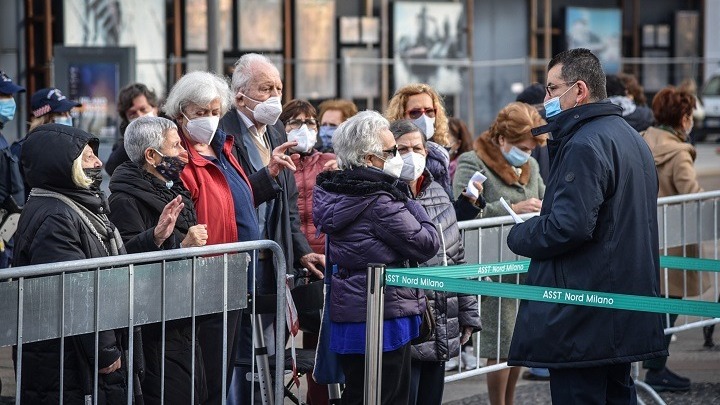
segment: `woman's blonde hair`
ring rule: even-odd
[[[73,161],[72,168],[72,180],[75,185],[81,188],[88,189],[93,181],[84,172],[82,165],[83,154],[82,153]]]
[[[435,130],[431,140],[436,143],[445,146],[449,143],[448,126],[448,120],[442,100],[438,93],[429,84],[419,83],[415,83],[400,87],[390,101],[388,107],[385,112],[385,116],[389,121],[393,121],[405,118],[406,107],[409,97],[424,93],[429,95],[433,102],[433,107],[436,111],[435,116]]]
[[[47,124],[49,123],[53,123],[56,117],[63,114],[55,113],[49,113],[43,115],[39,117],[32,117],[30,121],[28,132],[29,132],[41,125]]]
[[[495,120],[489,129],[490,139],[494,144],[499,145],[498,136],[503,136],[506,141],[512,143],[521,142],[528,139],[534,140],[537,145],[545,145],[547,138],[547,134],[533,136],[531,132],[532,128],[541,126],[546,124],[534,106],[520,102],[512,102],[503,108],[498,114]]]

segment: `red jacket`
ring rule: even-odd
[[[299,157],[296,157],[300,155],[293,155],[293,161],[297,169],[294,174],[298,190],[298,197],[297,201],[302,231],[305,235],[311,247],[315,253],[325,254],[325,235],[321,234],[316,238],[316,228],[313,222],[312,216],[313,198],[313,188],[316,183],[316,178],[319,173],[323,171],[323,167],[327,162],[336,158],[335,154],[316,151],[312,154]]]
[[[238,235],[233,197],[224,175],[218,167],[201,155],[189,145],[185,144],[189,157],[189,162],[182,171],[181,178],[185,187],[189,190],[197,212],[198,223],[207,225],[208,238],[207,245],[234,242],[238,242]],[[233,145],[233,137],[227,137],[224,143],[222,152],[225,157],[238,172],[249,187],[252,195],[252,188],[245,173],[231,152]],[[247,209],[255,209],[254,206]]]

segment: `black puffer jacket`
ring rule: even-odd
[[[178,248],[189,228],[197,223],[194,207],[189,194],[180,181],[175,182],[169,190],[163,181],[155,177],[132,162],[126,161],[114,170],[109,186],[112,194],[109,199],[111,210],[110,218],[118,228],[129,253],[138,253],[160,249],[154,243],[154,229],[166,204],[178,195],[182,196],[185,205],[177,219],[174,234],[168,238],[162,247],[166,249]],[[165,404],[190,404],[192,383],[196,384],[194,403],[199,404],[206,395],[202,357],[199,345],[195,343],[195,378],[191,373],[192,367],[192,324],[190,319],[166,321],[165,350]],[[159,323],[142,326],[145,375],[141,385],[145,404],[161,404],[161,369],[163,360],[161,327]]]
[[[71,207],[56,198],[32,196],[27,202],[21,215],[16,236],[16,253],[13,266],[50,263],[108,256],[107,241],[103,243]],[[39,187],[62,194],[96,214],[107,213],[107,205],[102,192],[78,188],[72,181],[72,164],[88,143],[97,153],[98,139],[79,129],[56,124],[48,124],[37,128],[29,134],[22,150],[22,162],[27,182],[33,188]],[[23,345],[21,402],[31,404],[59,403],[60,339],[55,339]],[[93,333],[66,339],[64,358],[64,403],[83,404],[86,396],[92,394],[93,369],[95,350]],[[126,382],[125,361],[121,368],[111,374],[99,374],[98,404],[126,404]],[[121,356],[120,332],[112,331],[99,332],[98,369],[110,366]]]
[[[412,346],[412,358],[427,361],[446,361],[460,353],[460,338],[463,328],[470,327],[475,331],[479,331],[481,327],[476,296],[431,290],[425,290],[429,305],[433,308],[436,321],[436,327],[435,334],[431,340]],[[432,222],[441,225],[448,265],[464,264],[464,248],[458,226],[454,207],[447,194],[439,184],[432,180],[432,176],[426,171],[416,199],[425,209]],[[441,247],[436,256],[426,262],[421,266],[437,266],[442,265],[442,258],[443,246],[441,240]]]

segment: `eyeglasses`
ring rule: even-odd
[[[552,97],[552,93],[557,90],[560,86],[558,85],[552,84],[548,84],[550,85],[545,86],[546,92],[548,97]],[[577,83],[577,81],[571,81],[569,82],[563,82],[560,84],[569,85]]]
[[[394,157],[395,156],[398,154],[398,147],[399,146],[395,145],[393,147],[389,149],[383,150],[381,151],[385,154],[388,154]]]
[[[435,116],[436,110],[433,108],[420,108],[416,109],[413,109],[405,112],[412,119],[416,119],[423,115],[424,113],[427,117],[432,118],[436,117]]]
[[[287,127],[289,127],[292,129],[297,129],[301,127],[304,123],[310,129],[317,129],[317,127],[318,123],[316,119],[309,119],[303,120],[297,119],[293,119],[289,120],[285,123]]]

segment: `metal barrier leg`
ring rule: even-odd
[[[252,327],[255,352],[255,357],[257,361],[257,366],[260,386],[260,390],[263,404],[274,405],[274,396],[271,381],[270,371],[268,359],[267,348],[264,340],[261,316],[257,314],[253,316],[253,322]],[[283,364],[276,364],[276,367],[283,367]],[[282,384],[282,380],[278,383]],[[252,371],[250,373],[254,375]]]
[[[636,391],[643,390],[649,394],[655,403],[662,405],[667,405],[664,401],[654,389],[650,386],[644,382],[639,380],[639,364],[641,364],[637,362],[632,364],[632,377],[637,388]],[[644,405],[643,401],[638,397],[638,404]]]
[[[384,302],[384,288],[385,266],[381,264],[369,264],[367,270],[367,303],[366,326],[365,382],[364,405],[378,405],[381,401],[382,371],[383,337]]]
[[[332,405],[337,405],[341,404],[341,393],[340,384],[329,384],[328,387],[328,397],[329,401],[328,403]]]

